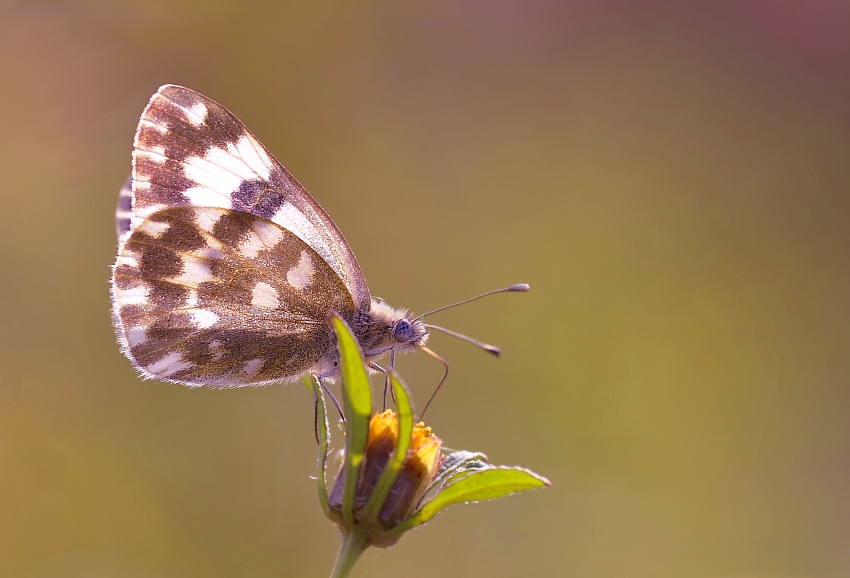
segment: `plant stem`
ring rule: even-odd
[[[333,571],[330,578],[346,578],[350,575],[351,571],[362,554],[368,548],[368,544],[355,532],[350,532],[342,531],[342,539]]]

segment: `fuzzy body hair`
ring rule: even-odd
[[[406,309],[392,307],[380,299],[372,299],[370,311],[358,311],[353,319],[347,320],[364,353],[367,362],[376,360],[393,350],[403,354],[418,350],[428,342],[429,334],[422,321],[411,317]],[[334,377],[338,374],[339,355],[335,342],[309,372],[327,379]],[[393,340],[393,330],[401,320],[405,320],[413,326],[413,336],[405,342]]]

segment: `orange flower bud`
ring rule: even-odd
[[[436,474],[442,459],[442,440],[432,433],[431,428],[419,423],[414,426],[411,443],[399,474],[379,510],[378,521],[382,529],[387,530],[399,524],[410,516]],[[366,449],[355,493],[355,523],[361,523],[357,516],[357,510],[363,507],[369,498],[391,455],[398,445],[399,427],[398,415],[390,409],[372,416],[370,420]],[[330,492],[329,505],[332,511],[341,512],[344,481],[344,468],[342,468]]]

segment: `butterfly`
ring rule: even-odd
[[[120,347],[141,376],[190,386],[235,387],[289,381],[308,373],[323,379],[335,377],[339,361],[333,333],[326,317],[333,310],[349,324],[368,361],[390,354],[427,350],[430,329],[442,330],[478,344],[497,354],[498,349],[424,322],[424,315],[414,316],[372,297],[358,262],[340,230],[318,203],[228,109],[195,91],[175,85],[164,85],[152,96],[139,121],[134,142],[132,175],[120,192],[116,218],[119,246],[111,281],[113,322]],[[488,293],[527,290],[528,285],[518,285]]]

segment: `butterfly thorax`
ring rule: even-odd
[[[377,299],[372,299],[370,311],[360,310],[346,319],[359,343],[366,359],[371,361],[391,352],[406,353],[418,350],[428,342],[429,332],[422,321],[409,315],[406,309],[396,309]],[[337,373],[339,354],[334,343],[311,370],[311,372],[322,377],[334,377]]]
[[[426,344],[429,334],[423,322],[410,316],[407,310],[394,308],[380,300],[372,299],[370,311],[360,311],[352,323],[352,329],[367,357],[380,355],[391,348],[400,353],[405,353],[417,350]]]

